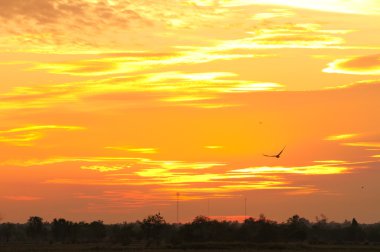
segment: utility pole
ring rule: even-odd
[[[207,202],[207,217],[210,218],[210,200],[208,197]]]
[[[178,224],[179,222],[179,197],[180,195],[178,191],[176,194],[177,199],[176,206],[176,218]]]
[[[244,222],[247,218],[247,199],[248,198],[244,197]]]

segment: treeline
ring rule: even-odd
[[[119,243],[124,245],[133,244],[141,244],[148,247],[178,247],[190,245],[211,243],[220,244],[245,244],[306,242],[310,244],[370,243],[375,244],[380,243],[380,223],[372,224],[359,224],[355,219],[341,223],[329,222],[323,217],[312,222],[295,214],[285,222],[280,223],[267,219],[263,216],[257,219],[249,218],[242,223],[234,221],[222,221],[212,220],[204,216],[196,216],[192,222],[181,224],[170,224],[159,214],[149,216],[141,221],[131,223],[105,224],[101,221],[94,221],[90,223],[82,222],[74,222],[63,219],[55,219],[51,222],[46,222],[40,217],[34,216],[29,218],[25,224],[0,223],[0,242],[5,243],[41,243],[45,242],[52,243]]]

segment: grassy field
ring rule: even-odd
[[[250,248],[230,248],[226,249],[220,248],[211,248],[207,249],[203,248],[197,249],[154,249],[136,248],[128,246],[104,244],[103,245],[97,244],[42,244],[38,245],[34,244],[0,244],[0,252],[69,252],[102,251],[106,252],[129,251],[163,252],[201,252],[212,251],[217,252],[221,251],[252,252],[256,251],[265,252],[289,252],[293,251],[302,252],[312,251],[317,252],[319,251],[324,252],[349,252],[353,251],[358,252],[380,252],[380,246],[362,245],[331,245],[315,246],[299,244],[283,244],[285,245],[278,244],[258,246]]]

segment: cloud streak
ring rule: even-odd
[[[328,73],[348,74],[359,75],[380,75],[380,54],[373,54],[375,55],[361,56],[354,57],[343,59],[339,59],[329,63],[327,68],[323,69],[323,72]]]
[[[85,128],[77,126],[53,125],[33,125],[24,127],[17,128],[13,128],[5,130],[0,130],[0,142],[18,146],[29,146],[33,145],[35,141],[43,137],[44,136],[43,132],[50,130],[62,130],[67,131],[80,130],[84,130]]]

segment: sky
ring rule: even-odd
[[[187,222],[199,214],[220,219],[243,219],[245,215],[257,218],[261,213],[271,220],[284,221],[295,213],[314,221],[316,216],[325,215],[329,220],[341,221],[355,217],[360,223],[379,222],[380,202],[380,50],[380,2],[376,0],[132,0],[0,0],[0,210],[1,222],[25,222],[29,216],[41,216],[47,221],[60,217],[75,221],[103,220],[107,223],[134,221],[159,212],[170,222],[177,222],[177,200],[179,205],[178,221]],[[284,148],[281,158],[266,157],[280,152]]]

